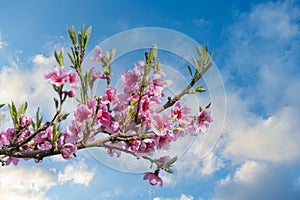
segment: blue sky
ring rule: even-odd
[[[70,0],[40,1],[36,0],[26,1],[1,1],[0,24],[0,102],[8,102],[13,98],[18,104],[27,99],[33,111],[39,104],[43,109],[52,108],[51,91],[49,85],[43,82],[42,76],[54,66],[53,50],[72,45],[68,40],[67,30],[73,25],[78,28],[83,24],[94,26],[87,52],[91,51],[95,46],[113,35],[132,28],[151,27],[166,28],[181,32],[201,44],[207,44],[215,53],[214,61],[222,77],[226,91],[226,120],[219,139],[213,151],[204,157],[197,154],[200,146],[194,145],[176,164],[175,175],[163,175],[164,187],[153,187],[143,180],[141,173],[124,173],[105,166],[85,152],[80,152],[76,158],[66,162],[58,157],[45,159],[41,164],[22,161],[18,167],[0,168],[0,195],[1,199],[116,199],[187,200],[213,199],[217,200],[284,199],[300,199],[300,135],[299,131],[300,117],[300,61],[299,57],[300,47],[300,2],[296,0],[278,1],[252,1],[248,0],[224,1],[126,1],[85,1]],[[214,120],[220,119],[217,111]],[[1,128],[8,125],[4,121]],[[66,109],[72,109],[71,103]],[[33,88],[35,93],[31,96]]]

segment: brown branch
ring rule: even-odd
[[[184,89],[178,94],[171,99],[170,99],[162,106],[155,111],[158,113],[159,113],[168,108],[172,106],[186,94],[189,94],[189,90],[201,79],[211,66],[212,64],[210,63],[205,67],[203,69],[197,78],[197,80],[194,76],[193,78],[187,87]]]

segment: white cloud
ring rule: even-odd
[[[255,199],[259,200],[268,199],[298,199],[300,196],[300,190],[294,190],[291,179],[291,174],[285,171],[286,169],[278,167],[271,166],[268,164],[261,162],[250,161],[246,161],[241,167],[239,167],[233,175],[224,179],[220,181],[215,189],[215,193],[213,199],[218,200],[225,200],[229,199],[234,200],[246,200]]]
[[[9,44],[7,42],[3,41],[1,34],[0,32],[0,49],[5,47]]]
[[[300,49],[300,28],[298,22],[300,18],[300,11],[299,7],[295,6],[293,1],[287,1],[283,2],[261,4],[254,7],[251,12],[242,14],[236,17],[239,20],[228,28],[228,34],[229,38],[226,51],[228,56],[226,69],[231,71],[231,77],[238,85],[243,87],[243,95],[245,95],[252,109],[258,108],[271,114],[275,112],[279,106],[286,105],[298,105],[296,100],[300,100],[296,92],[299,84],[299,79],[300,75],[298,69],[300,64],[297,53]]]
[[[299,199],[300,191],[294,189],[296,177],[299,173],[300,143],[299,127],[300,121],[299,113],[300,109],[298,92],[300,83],[299,60],[296,52],[300,50],[300,30],[298,22],[300,15],[299,7],[295,6],[293,1],[285,1],[287,2],[269,3],[261,4],[253,7],[251,12],[241,14],[236,16],[237,21],[228,29],[228,55],[225,73],[230,69],[230,74],[227,78],[227,117],[225,128],[226,133],[222,137],[219,144],[220,150],[224,150],[222,154],[222,159],[230,161],[232,167],[240,166],[223,179],[219,180],[213,196],[215,200],[240,199],[244,200],[251,199]]]
[[[194,197],[190,195],[187,195],[183,194],[181,195],[179,200],[194,200]]]
[[[232,122],[228,122],[228,126],[230,126],[230,133],[228,133],[224,139],[226,144],[224,151],[224,156],[237,160],[257,159],[275,162],[296,162],[300,157],[300,144],[299,146],[300,136],[298,131],[299,119],[299,114],[292,108],[288,107],[284,107],[275,114],[265,119],[256,117],[255,122],[250,121],[244,126],[239,125],[247,120],[243,119],[243,113],[238,113],[232,114],[238,116],[234,118],[240,117],[240,120],[233,120]]]
[[[48,199],[46,195],[47,191],[55,185],[55,183],[53,180],[53,175],[48,171],[41,168],[24,166],[17,166],[19,167],[12,166],[8,166],[0,168],[0,189],[1,199],[6,200],[14,199],[15,200],[25,200],[29,199],[34,200],[44,200]]]
[[[55,94],[51,86],[44,78],[44,74],[51,70],[55,63],[54,59],[46,57],[42,55],[36,55],[32,61],[32,66],[28,70],[21,68],[17,66],[11,67],[3,67],[0,73],[0,87],[5,89],[0,91],[0,98],[2,103],[10,103],[11,100],[15,101],[16,105],[20,105],[22,103],[26,101],[29,103],[29,110],[32,110],[31,115],[35,112],[37,107],[40,106],[42,112],[50,112],[52,107],[54,108],[52,98]]]
[[[93,170],[89,170],[87,165],[83,160],[79,162],[75,162],[66,166],[63,172],[60,171],[58,175],[58,182],[61,184],[70,181],[75,184],[79,184],[83,185],[88,186],[89,184],[93,179],[95,175],[95,171]]]
[[[190,195],[183,194],[178,198],[166,198],[156,197],[152,199],[154,200],[194,200],[194,197]]]

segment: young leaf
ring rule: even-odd
[[[67,54],[72,64],[75,66],[76,62],[75,64],[75,60],[72,55],[68,52]]]
[[[84,48],[86,48],[88,42],[91,34],[92,28],[92,26],[89,26],[87,30],[85,32],[84,44]]]
[[[189,64],[187,67],[191,76],[193,76],[191,67],[190,66]]]
[[[154,61],[154,63],[157,59],[157,50],[158,52],[157,47],[156,45],[152,45],[152,48],[151,48],[149,53],[150,55],[149,54],[150,62]]]
[[[69,36],[73,44],[73,46],[77,46],[76,32],[74,26],[73,26],[67,31],[69,32]]]
[[[174,174],[174,171],[169,167],[164,167],[166,168],[162,168],[167,172],[173,174]]]
[[[211,105],[211,101],[208,105],[207,104],[205,108],[208,109],[209,109]]]
[[[12,100],[11,105],[9,103],[8,105],[12,121],[13,121],[14,125],[18,125],[18,121],[17,116],[18,118],[17,114],[17,110],[15,105],[13,101]]]
[[[22,104],[19,108],[17,112],[17,116],[19,116],[23,114],[25,114],[26,110],[27,110],[28,104],[27,102],[26,102]]]
[[[55,98],[53,98],[55,104],[55,108],[58,109],[59,103],[59,101]]]
[[[176,157],[173,157],[170,161],[166,163],[166,166],[170,166],[177,161],[178,157],[179,156],[174,156]]]
[[[197,45],[196,48],[197,53],[199,57],[202,57],[203,53],[200,47]]]
[[[6,105],[4,104],[0,104],[0,108],[1,108]]]

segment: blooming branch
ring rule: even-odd
[[[158,158],[153,158],[153,152],[161,150],[168,150],[171,143],[188,134],[193,136],[207,131],[212,120],[208,105],[203,111],[202,107],[197,114],[191,116],[191,109],[180,102],[182,96],[205,91],[202,84],[195,86],[211,66],[211,58],[212,54],[208,54],[208,47],[196,47],[199,58],[193,58],[195,66],[194,73],[190,66],[187,66],[191,76],[191,82],[179,93],[173,97],[169,97],[164,104],[164,90],[172,84],[172,80],[165,80],[166,75],[163,71],[162,66],[157,62],[158,50],[155,44],[145,55],[145,61],[140,61],[133,65],[131,70],[123,72],[121,76],[122,82],[122,91],[118,91],[111,83],[112,76],[111,67],[115,53],[114,49],[104,55],[100,47],[95,47],[95,54],[91,59],[100,65],[100,69],[94,68],[84,73],[82,64],[85,58],[85,50],[91,34],[91,27],[85,30],[83,25],[82,30],[77,35],[74,26],[68,30],[73,45],[71,52],[67,54],[72,64],[70,71],[65,71],[63,50],[54,53],[58,65],[44,77],[52,86],[57,95],[54,99],[56,112],[50,121],[43,121],[43,117],[39,115],[39,109],[37,110],[35,118],[26,114],[27,108],[27,101],[17,109],[13,101],[8,106],[13,124],[11,128],[0,132],[0,160],[3,165],[18,164],[20,158],[33,159],[37,162],[41,162],[43,158],[59,154],[65,159],[71,159],[78,150],[93,147],[105,148],[111,156],[115,155],[128,154],[140,159],[148,160],[151,165],[156,165],[155,172],[145,172],[144,180],[149,180],[151,185],[163,185],[162,179],[158,176],[161,171],[173,173],[172,166],[177,161],[177,156],[173,158],[166,156]],[[68,118],[69,112],[63,111],[66,99],[75,97],[75,89],[79,86],[80,92],[77,99],[77,104],[73,112],[74,118],[67,127],[61,127],[61,122]],[[106,81],[106,88],[101,96],[95,96],[94,89],[95,81]],[[102,135],[101,139],[94,139],[97,135]],[[0,121],[6,116],[1,115]],[[0,107],[5,106],[1,103]]]

